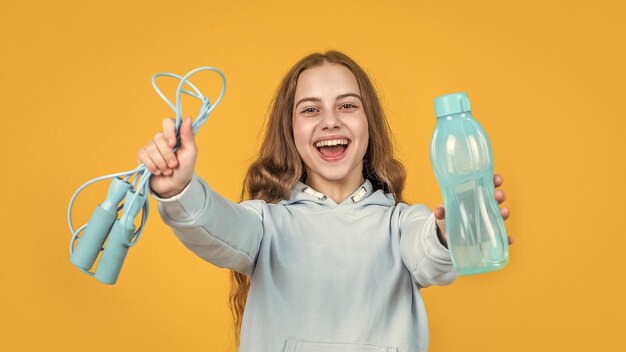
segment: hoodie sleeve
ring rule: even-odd
[[[153,197],[157,200],[159,213],[164,222],[171,227],[174,233],[185,246],[197,255],[208,262],[222,268],[229,268],[250,277],[253,271],[263,235],[262,219],[265,202],[258,200],[244,201],[238,204],[224,198],[209,188],[205,181],[195,174],[184,190],[179,194],[173,197],[164,199],[151,192]]]
[[[402,259],[419,286],[423,288],[433,285],[438,285],[442,286],[451,284],[456,278],[449,251],[438,239],[434,214],[427,206],[421,204],[417,204],[404,209],[400,216],[400,248]]]

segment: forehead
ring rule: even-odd
[[[297,82],[295,96],[295,100],[308,97],[330,98],[334,99],[334,97],[341,94],[352,93],[360,94],[358,83],[353,73],[346,67],[340,64],[330,63],[324,63],[324,64],[304,70],[300,75]]]

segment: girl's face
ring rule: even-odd
[[[320,66],[307,69],[300,74],[296,87],[293,116],[293,133],[296,147],[306,167],[309,185],[332,182],[347,183],[358,183],[356,187],[363,181],[362,175],[363,159],[367,149],[369,139],[367,118],[364,111],[357,80],[350,70],[341,64],[324,63]]]

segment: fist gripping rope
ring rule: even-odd
[[[71,263],[77,266],[83,272],[91,276],[95,276],[96,280],[106,284],[115,284],[129,248],[135,246],[141,235],[148,217],[149,207],[147,196],[149,189],[149,180],[152,175],[144,165],[141,164],[133,170],[97,177],[87,182],[77,189],[70,200],[68,208],[68,223],[72,236],[69,247]],[[176,143],[173,149],[175,151],[180,147],[181,141],[179,129],[182,122],[182,110],[181,93],[187,94],[202,101],[200,110],[192,125],[194,136],[207,119],[209,115],[222,99],[226,88],[226,79],[222,72],[215,68],[209,67],[200,67],[191,71],[182,77],[171,73],[158,73],[152,76],[152,85],[161,98],[173,109],[176,117]],[[95,208],[88,223],[75,230],[70,217],[75,199],[83,189],[93,183],[112,178],[105,200]],[[194,74],[205,70],[217,72],[222,80],[222,88],[219,96],[213,105],[188,79]],[[172,77],[180,80],[176,93],[176,105],[172,104],[159,89],[155,79],[162,76]],[[142,209],[142,215],[140,227],[135,230],[134,220]],[[98,265],[94,273],[90,271],[100,251],[102,253]],[[193,91],[182,89],[185,85],[189,86]],[[133,183],[128,181],[134,176]],[[77,235],[84,231],[80,237]]]

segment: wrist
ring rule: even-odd
[[[171,198],[181,193],[181,191],[172,191],[174,192],[161,193],[157,193],[157,195],[159,198],[166,199]]]
[[[189,185],[190,181],[184,185],[180,188],[176,188],[170,191],[162,193],[158,193],[153,191],[159,198],[166,199],[171,198],[180,194],[185,190],[188,185]]]

